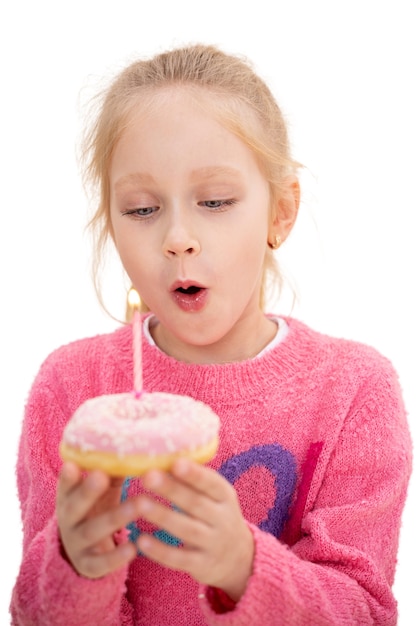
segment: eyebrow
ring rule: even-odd
[[[208,180],[223,177],[238,179],[242,178],[241,173],[236,168],[229,166],[209,166],[192,170],[190,177],[191,181],[198,180]],[[135,183],[148,184],[156,183],[154,177],[145,172],[136,172],[124,176],[117,180],[115,184],[115,188],[118,189]]]
[[[208,180],[212,178],[222,177],[241,178],[241,174],[236,168],[229,166],[210,166],[202,168],[191,171],[191,179],[204,179]]]
[[[150,174],[137,172],[136,173],[132,173],[124,176],[118,179],[115,183],[115,188],[117,189],[136,183],[149,184],[155,182],[153,177]]]

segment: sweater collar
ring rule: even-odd
[[[241,401],[245,398],[261,396],[270,388],[276,392],[277,386],[286,387],[304,371],[307,363],[311,368],[313,332],[299,321],[285,317],[289,332],[282,341],[255,359],[223,364],[192,364],[179,361],[165,354],[156,345],[150,345],[148,341],[143,341],[143,373],[144,389],[149,392],[160,391],[190,396],[208,403],[214,401],[229,404]],[[115,366],[120,368],[133,380],[132,335],[131,326],[126,326],[114,333],[111,351]]]

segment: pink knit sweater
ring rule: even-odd
[[[17,473],[24,528],[23,559],[11,602],[12,623],[16,625],[63,626],[184,626],[357,625],[392,625],[396,623],[396,604],[391,592],[394,575],[400,522],[411,466],[411,444],[397,377],[388,361],[371,348],[352,342],[330,338],[310,330],[299,322],[288,318],[289,332],[284,341],[258,359],[231,364],[201,365],[179,363],[144,341],[144,385],[147,390],[186,394],[210,404],[221,418],[220,450],[211,464],[234,485],[256,542],[253,572],[243,597],[233,610],[220,614],[214,610],[209,590],[201,587],[186,574],[170,571],[139,555],[129,567],[98,580],[84,579],[60,556],[55,508],[55,492],[60,463],[58,446],[65,423],[81,403],[91,396],[129,391],[132,385],[131,328],[126,326],[113,333],[72,343],[54,352],[41,367],[28,400],[20,444]],[[125,496],[140,491],[140,481],[133,480],[125,485]],[[161,539],[174,543],[176,539],[159,532]],[[136,524],[129,530],[132,537],[141,532]]]

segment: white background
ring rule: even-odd
[[[19,564],[21,535],[14,477],[16,450],[24,403],[33,378],[46,355],[61,344],[80,337],[113,329],[117,324],[102,313],[95,299],[89,275],[89,242],[83,231],[87,216],[87,204],[81,186],[75,155],[82,123],[83,103],[107,78],[132,59],[186,43],[204,42],[218,44],[226,51],[247,55],[274,92],[288,120],[295,158],[305,165],[302,181],[304,193],[298,224],[280,253],[282,264],[300,296],[292,314],[319,330],[372,344],[393,361],[401,380],[414,439],[416,435],[416,235],[416,110],[416,22],[413,0],[352,0],[348,2],[297,0],[283,2],[215,0],[209,2],[140,0],[57,2],[16,0],[0,9],[1,123],[0,199],[1,309],[0,340],[2,400],[0,450],[2,482],[0,584],[0,625],[9,623],[7,607]],[[405,512],[395,589],[400,605],[400,626],[417,624],[415,601],[416,538],[413,529],[417,510],[417,487],[413,479]],[[123,315],[124,285],[118,269],[108,273],[106,295],[113,314]],[[275,309],[285,314],[292,311],[288,294]]]

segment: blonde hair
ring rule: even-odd
[[[99,275],[105,248],[109,238],[113,236],[109,206],[109,166],[115,146],[128,125],[133,111],[141,106],[141,100],[149,106],[149,97],[164,88],[185,87],[195,95],[201,105],[219,118],[220,122],[243,141],[254,153],[269,184],[272,210],[276,211],[277,201],[283,194],[283,180],[287,175],[295,172],[298,165],[291,157],[286,125],[282,114],[270,90],[264,82],[253,70],[248,61],[225,53],[213,46],[203,45],[192,45],[159,54],[150,59],[133,62],[120,73],[94,103],[98,105],[93,123],[84,137],[82,157],[84,166],[84,184],[99,197],[95,212],[89,224],[94,236],[95,255],[93,259],[93,273],[95,288],[101,304],[105,307],[102,299]],[[282,278],[271,250],[267,246],[266,251],[261,293],[261,306],[264,307],[267,285],[281,288]],[[208,91],[211,99],[204,98]]]

